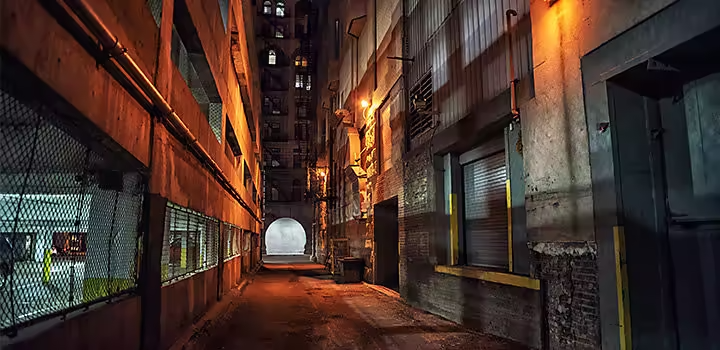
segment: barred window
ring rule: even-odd
[[[409,135],[411,139],[421,135],[432,128],[433,116],[433,94],[432,73],[430,72],[423,77],[410,91],[410,98],[409,129]]]
[[[198,272],[204,271],[217,265],[218,259],[219,220],[215,219],[169,202],[166,209],[165,227],[162,263],[162,282],[169,282],[181,278],[188,277]]]

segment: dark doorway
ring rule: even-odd
[[[399,238],[398,215],[398,202],[397,197],[376,204],[374,208],[374,229],[375,251],[375,283],[397,291],[399,290]]]
[[[617,166],[616,173],[620,190],[623,224],[625,228],[632,342],[633,349],[720,349],[720,264],[720,178],[716,175],[720,170],[720,46],[716,39],[720,29],[716,29],[631,69],[608,81],[608,97]]]

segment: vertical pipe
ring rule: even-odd
[[[374,12],[373,20],[374,34],[374,40],[373,38],[374,45],[373,49],[374,55],[374,90],[378,89],[378,72],[377,61],[378,63],[377,56],[378,38],[377,9],[377,0],[374,0],[373,10]]]
[[[514,53],[512,33],[512,27],[511,23],[512,17],[517,16],[517,12],[511,8],[506,11],[506,43],[508,54],[508,69],[510,81],[511,103],[511,112],[513,117],[513,121],[516,121],[519,117],[519,110],[517,106],[517,99],[516,95],[517,81],[514,63]]]

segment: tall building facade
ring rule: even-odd
[[[315,42],[317,15],[316,4],[309,0],[269,0],[256,2],[256,16],[254,22],[260,70],[263,151],[264,155],[265,223],[266,228],[263,232],[264,252],[271,254],[312,254],[312,220],[313,212],[312,199],[308,191],[308,166],[314,162],[311,137],[314,133],[316,90],[315,73],[317,68]],[[278,229],[270,226],[279,219],[292,220],[300,224],[294,232],[302,226],[304,237],[288,236],[280,237]],[[301,241],[302,247],[288,250],[282,246],[289,240]],[[269,231],[270,239],[266,239]]]
[[[323,18],[319,80],[321,98],[317,106],[320,156],[314,168],[318,256],[337,274],[341,257],[352,256],[364,260],[364,280],[394,289],[410,304],[479,330],[539,349],[710,349],[720,347],[718,297],[717,272],[719,193],[711,172],[718,169],[715,139],[717,106],[718,44],[711,39],[720,31],[720,8],[717,2],[700,0],[602,1],[369,0],[331,2]]]
[[[252,34],[255,14],[248,1],[151,0],[17,1],[0,2],[0,246],[1,283],[0,302],[0,348],[22,349],[47,347],[149,349],[167,348],[194,322],[259,263],[262,222],[261,141],[258,134],[261,109],[255,40]]]

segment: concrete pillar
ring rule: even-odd
[[[105,190],[95,187],[89,192],[91,196],[86,241],[87,250],[84,271],[75,271],[83,274],[82,300],[86,302],[118,292],[131,287],[135,284],[137,239],[140,217],[141,194],[132,193],[138,184],[139,176],[126,174],[123,178],[123,191]]]
[[[167,265],[162,259],[170,259],[162,254],[167,249],[164,245],[169,244],[165,235],[165,228],[169,226],[169,215],[166,216],[167,200],[159,195],[149,195],[146,199],[144,214],[146,224],[143,230],[143,254],[141,275],[142,283],[139,283],[139,290],[141,297],[142,324],[141,329],[141,350],[159,349],[160,337],[161,293],[163,273],[167,273]]]

